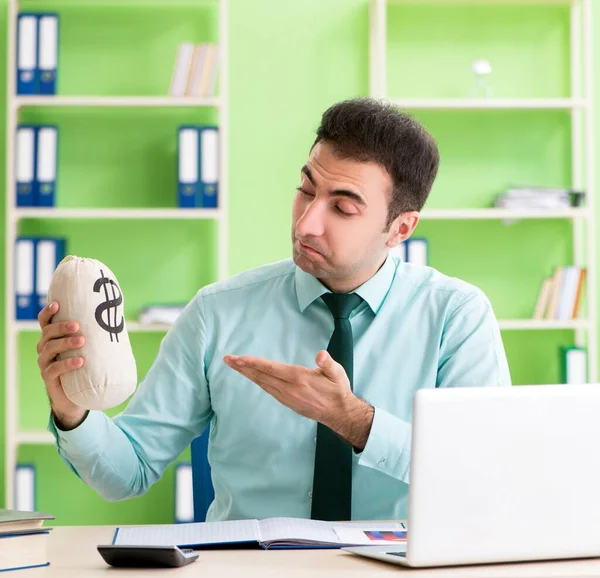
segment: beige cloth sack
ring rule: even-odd
[[[80,356],[84,358],[83,366],[63,374],[60,378],[66,396],[74,403],[82,408],[102,410],[119,405],[134,392],[137,384],[137,370],[123,314],[124,308],[122,292],[114,275],[108,267],[98,260],[67,255],[57,267],[49,286],[48,302],[59,302],[59,310],[53,317],[52,322],[75,321],[81,326],[78,335],[85,336],[85,344],[81,348],[60,354],[57,359]]]

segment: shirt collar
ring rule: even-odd
[[[379,311],[392,284],[396,269],[394,259],[389,253],[382,267],[368,280],[354,291],[366,302],[375,314]],[[317,278],[296,266],[295,269],[295,284],[298,303],[301,312],[303,312],[308,306],[325,293],[330,292]]]

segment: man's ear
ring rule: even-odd
[[[409,238],[415,229],[419,221],[420,213],[417,211],[409,211],[401,214],[394,220],[388,231],[388,238],[386,245],[390,248],[394,247]]]

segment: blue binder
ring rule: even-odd
[[[180,208],[193,208],[198,206],[197,200],[198,196],[198,173],[199,143],[199,131],[197,126],[180,126],[178,130],[178,203]]]
[[[214,487],[212,481],[211,467],[208,458],[208,448],[210,432],[210,426],[207,426],[202,434],[193,440],[190,447],[192,469],[193,491],[194,522],[204,522],[209,508],[214,499]]]
[[[17,127],[15,153],[16,151],[16,193],[17,197],[16,201],[17,207],[28,207],[36,205],[35,196],[36,152],[37,130],[35,126],[22,124]]]
[[[37,47],[38,39],[38,17],[36,13],[22,12],[17,16],[17,52],[16,56],[17,62],[17,77],[16,82],[18,95],[32,95],[38,93],[38,51]]]
[[[53,207],[55,203],[56,180],[57,168],[58,142],[58,127],[54,125],[38,126],[36,143],[37,147],[36,154],[36,178],[34,182],[34,201],[36,206],[45,207]]]
[[[65,257],[66,240],[61,238],[38,238],[36,242],[36,249],[35,264],[36,268],[35,277],[35,287],[36,305],[35,318],[39,314],[42,309],[48,304],[48,293],[51,280],[57,266]]]
[[[17,237],[14,251],[14,268],[16,315],[16,320],[33,320],[37,318],[38,311],[35,297],[36,247],[36,239],[32,237]]]
[[[199,169],[199,185],[198,196],[200,201],[199,205],[204,208],[218,208],[219,168],[219,138],[218,127],[214,126],[200,126]]]
[[[57,13],[45,13],[38,15],[38,60],[39,82],[39,94],[46,95],[56,95],[58,50],[59,18]]]

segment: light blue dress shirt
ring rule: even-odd
[[[102,412],[93,410],[79,427],[71,431],[59,431],[51,419],[49,429],[56,438],[60,455],[84,481],[108,500],[121,500],[143,494],[206,426],[210,424],[209,458],[216,497],[208,512],[207,521],[281,516],[310,518],[317,422],[298,415],[222,362],[225,354],[250,355],[314,368],[317,351],[327,348],[335,322],[320,296],[328,291],[318,280],[286,260],[248,271],[199,290],[163,340],[157,358],[123,413],[111,419]],[[398,261],[390,255],[377,273],[355,291],[365,300],[351,316],[354,339],[354,393],[375,407],[373,424],[364,451],[353,455],[352,519],[398,519],[407,517],[413,395],[419,388],[510,385],[510,377],[497,321],[487,298],[478,288],[429,268]]]

